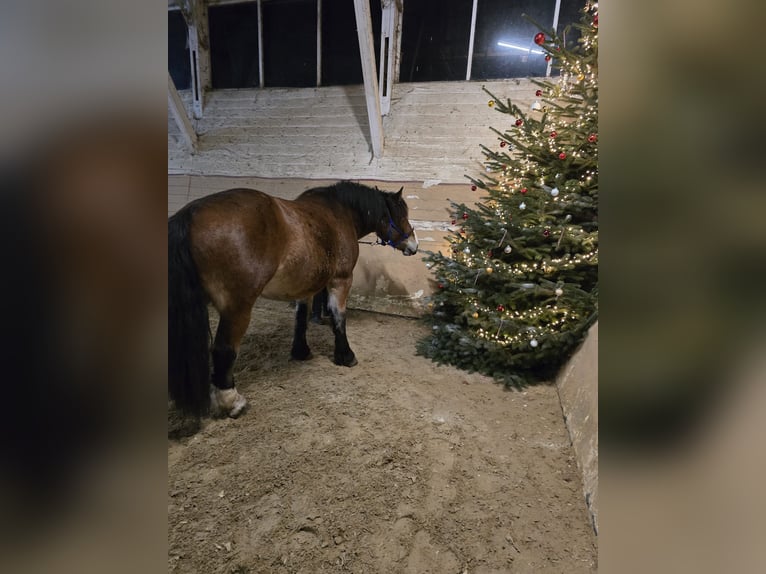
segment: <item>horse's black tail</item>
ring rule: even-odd
[[[168,220],[168,303],[169,307],[168,328],[168,390],[177,407],[185,413],[197,416],[207,413],[210,406],[209,383],[209,327],[206,295],[202,287],[198,271],[191,254],[189,230],[193,211],[188,207],[181,210]]]

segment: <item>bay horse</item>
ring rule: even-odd
[[[389,193],[354,182],[342,181],[330,186],[309,189],[294,200],[280,199],[252,189],[229,189],[190,202],[168,220],[169,319],[168,376],[168,393],[180,410],[197,417],[210,412],[237,417],[247,403],[234,386],[233,367],[255,303],[259,297],[287,301],[297,301],[291,359],[308,360],[311,354],[306,338],[309,299],[326,289],[335,338],[334,363],[350,367],[358,363],[346,337],[346,303],[359,253],[358,240],[373,231],[382,243],[409,255],[416,253],[419,243],[408,218],[408,208],[400,191]],[[208,302],[214,306],[221,316],[212,347],[212,378],[210,372]]]

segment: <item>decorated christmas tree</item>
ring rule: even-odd
[[[453,203],[449,253],[429,253],[425,259],[438,285],[428,305],[432,332],[418,344],[420,353],[436,361],[488,374],[516,386],[551,379],[577,346],[597,316],[598,276],[598,77],[597,4],[587,4],[579,22],[559,33],[542,29],[533,39],[559,74],[544,80],[532,79],[537,100],[526,110],[489,92],[489,104],[502,114],[502,130],[491,128],[498,138],[493,146],[483,146],[485,172],[470,178],[472,189],[483,194],[475,208]]]

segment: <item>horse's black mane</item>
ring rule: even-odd
[[[330,201],[347,206],[358,213],[363,227],[373,229],[380,220],[389,217],[389,210],[385,197],[385,192],[359,183],[348,181],[341,181],[331,186],[311,189],[305,192],[300,196],[322,197]]]

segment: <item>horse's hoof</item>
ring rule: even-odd
[[[228,416],[235,419],[243,410],[247,403],[246,399],[234,388],[226,389],[220,389],[213,387],[211,390],[211,414],[214,416]]]
[[[340,358],[336,357],[334,360],[335,364],[341,366],[352,367],[358,364],[356,357],[352,355],[350,358],[346,357],[347,358]]]
[[[238,394],[238,396],[228,414],[229,418],[237,418],[241,413],[244,409],[247,404],[246,400],[243,396]]]
[[[306,361],[312,359],[313,355],[310,350],[306,350],[306,352],[297,353],[295,352],[291,352],[290,360],[299,361]]]

